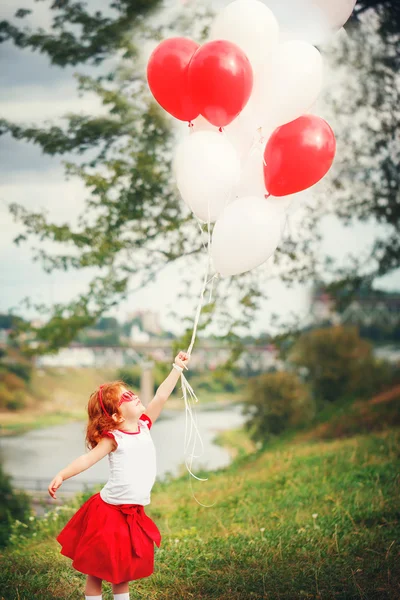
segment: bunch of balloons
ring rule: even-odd
[[[217,16],[211,28],[209,40],[201,46],[190,39],[179,37],[163,40],[153,52],[148,62],[147,73],[149,87],[157,102],[176,119],[189,122],[189,133],[176,149],[174,163],[177,184],[182,197],[198,219],[209,224],[214,223],[211,250],[215,269],[223,277],[246,272],[264,263],[273,254],[280,243],[288,206],[293,195],[311,187],[323,178],[332,166],[336,150],[336,141],[332,129],[325,120],[309,112],[321,92],[323,81],[323,61],[320,53],[314,45],[341,28],[352,12],[356,0],[235,0],[226,6]],[[292,9],[298,13],[294,25],[286,20]],[[307,21],[313,8],[312,22]],[[304,19],[298,16],[300,6]]]

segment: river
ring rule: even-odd
[[[84,444],[86,422],[73,422],[41,429],[33,430],[25,434],[3,438],[0,442],[0,458],[4,469],[15,481],[16,487],[32,490],[33,480],[37,480],[37,485],[45,489],[56,474],[76,458],[87,451]],[[237,428],[243,425],[247,417],[242,414],[242,404],[235,404],[224,407],[192,407],[204,448],[197,436],[194,449],[194,431],[190,446],[186,453],[186,458],[192,453],[202,456],[193,459],[191,470],[194,474],[201,468],[212,470],[227,466],[231,460],[230,452],[212,442],[219,431]],[[172,477],[179,475],[185,460],[184,444],[185,440],[185,412],[164,409],[162,414],[151,429],[152,437],[156,448],[157,462],[157,479],[162,481],[169,473]],[[60,490],[75,492],[84,489],[85,485],[104,483],[108,480],[108,457],[106,456],[91,468],[64,482]],[[187,424],[189,436],[190,426],[189,415]]]

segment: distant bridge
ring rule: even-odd
[[[55,354],[36,357],[35,363],[37,367],[45,366],[66,367],[102,367],[106,366],[117,367],[129,366],[133,364],[142,365],[150,360],[168,363],[173,361],[172,348],[172,340],[157,339],[146,342],[134,342],[128,346],[102,346],[98,345],[90,346],[84,346],[75,342],[66,347],[61,349]],[[231,352],[230,345],[199,340],[195,347],[191,359],[191,368],[202,369],[213,369],[227,360]],[[237,364],[240,368],[249,365],[254,369],[265,370],[269,367],[278,363],[276,347],[268,344],[259,346],[253,344],[246,347]]]
[[[68,368],[83,368],[87,367],[98,368],[110,367],[115,368],[121,368],[135,364],[141,367],[141,375],[140,396],[145,406],[151,401],[154,391],[153,361],[172,364],[173,358],[171,348],[172,340],[157,339],[146,342],[136,342],[129,346],[83,346],[75,341],[55,354],[36,357],[35,364],[37,368],[47,367]],[[243,354],[239,357],[237,364],[239,368],[262,372],[274,368],[280,370],[284,368],[283,363],[278,358],[278,352],[275,346],[271,345],[258,346],[254,345],[245,346]],[[192,355],[190,364],[191,368],[201,371],[206,370],[214,370],[217,366],[226,362],[230,356],[231,350],[227,344],[215,343],[208,341],[199,341]]]

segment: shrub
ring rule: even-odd
[[[380,360],[371,357],[371,359],[365,363],[358,373],[358,377],[355,376],[349,387],[349,392],[360,398],[368,398],[386,390],[400,383],[400,366],[395,364]]]
[[[28,523],[31,512],[31,505],[30,498],[26,493],[13,490],[11,483],[11,477],[5,473],[0,462],[0,548],[6,547],[9,541],[12,531],[12,527],[15,520],[18,520],[24,523]]]
[[[22,390],[25,388],[25,384],[24,380],[19,377],[15,374],[11,372],[2,372],[0,375],[0,380],[10,391],[17,390]]]
[[[308,374],[306,378],[311,385],[314,396],[319,403],[332,402],[347,395],[352,392],[368,370],[373,360],[372,345],[365,340],[361,339],[356,327],[348,327],[336,326],[327,328],[313,330],[302,335],[294,346],[289,356],[290,361],[300,367],[306,368]]]
[[[6,408],[9,410],[19,410],[25,407],[25,397],[24,393],[20,390],[18,390],[13,393],[13,397],[7,402],[6,403]]]
[[[208,380],[203,380],[199,382],[196,387],[200,390],[203,390],[209,392],[215,392],[214,386],[212,381]]]
[[[30,381],[32,373],[32,365],[19,362],[14,363],[8,363],[7,366],[8,371],[15,374],[26,382]]]
[[[130,367],[123,367],[118,370],[116,379],[120,379],[124,381],[128,386],[138,391],[140,390],[141,378],[141,370],[139,366],[134,366]]]
[[[12,401],[13,399],[13,392],[7,388],[4,384],[0,382],[0,408],[6,408],[8,403]]]
[[[314,404],[309,395],[308,388],[295,374],[287,372],[275,372],[260,375],[249,380],[247,385],[246,402],[243,414],[252,415],[245,425],[252,440],[266,442],[270,437],[280,435],[284,430],[300,427],[314,417],[315,413]]]

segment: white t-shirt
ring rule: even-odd
[[[105,502],[116,505],[123,504],[134,504],[149,505],[151,500],[151,490],[156,480],[156,450],[150,432],[152,421],[147,415],[142,414],[138,422],[139,432],[125,432],[121,430],[107,431],[104,435],[114,438],[118,445],[117,449],[108,453],[110,472],[108,481],[100,492],[100,496]]]

